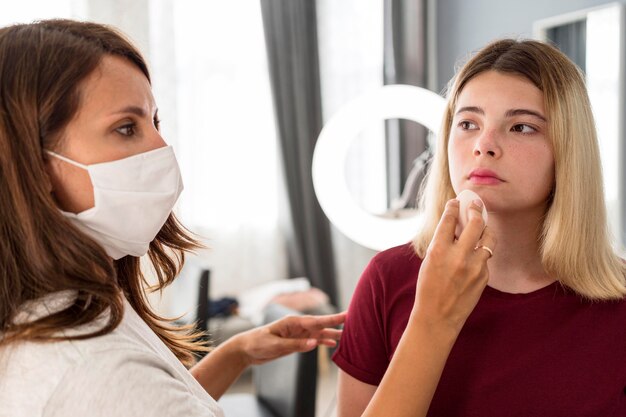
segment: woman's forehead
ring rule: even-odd
[[[482,109],[483,111],[498,110],[505,106],[507,109],[522,107],[530,107],[535,111],[544,113],[544,101],[543,92],[539,89],[529,80],[521,75],[505,73],[494,71],[486,71],[477,75],[468,81],[459,92],[457,96],[454,108],[455,113],[461,109],[467,107],[472,107]]]
[[[100,64],[82,85],[82,90],[81,110],[90,112],[107,114],[114,110],[131,106],[143,108],[149,114],[153,114],[156,110],[156,106],[149,81],[140,69],[130,61],[124,58],[111,55],[107,55],[102,60]]]

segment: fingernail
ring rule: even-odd
[[[317,340],[315,339],[308,339],[306,342],[306,346],[309,347],[313,347],[317,344]]]
[[[477,199],[473,200],[473,203],[476,207],[481,208],[483,207],[483,203],[481,199]]]

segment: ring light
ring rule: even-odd
[[[445,101],[440,95],[423,88],[405,85],[388,85],[361,96],[350,102],[338,111],[323,128],[317,141],[313,156],[312,167],[313,184],[320,205],[331,222],[345,235],[356,242],[371,249],[382,250],[410,241],[416,234],[422,222],[421,215],[398,219],[383,218],[366,212],[353,200],[349,191],[344,171],[345,160],[351,143],[358,135],[365,125],[377,120],[396,119],[406,119],[414,121],[436,133],[440,126],[445,107]]]

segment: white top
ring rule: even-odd
[[[160,417],[222,417],[223,413],[216,403],[174,355],[125,300],[125,310],[122,322],[112,333],[87,340],[46,343],[25,342],[0,349],[0,417],[109,417],[113,416],[126,417],[143,416]],[[70,292],[63,292],[47,298],[42,302],[30,307],[19,320],[36,318],[47,311],[58,310],[60,304],[67,302]],[[83,333],[100,327],[95,322],[74,331]]]

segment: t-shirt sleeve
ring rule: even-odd
[[[120,350],[108,352],[90,363],[85,362],[70,368],[51,397],[43,413],[44,417],[76,417],[80,416],[101,417],[119,416],[130,417],[150,416],[155,417],[223,417],[215,402],[205,401],[197,396],[180,380],[175,378],[161,359],[145,352],[137,351]]]
[[[339,368],[353,377],[365,383],[372,385],[378,385],[382,379],[388,366],[387,343],[383,324],[385,315],[384,296],[375,257],[370,262],[360,278],[352,298],[344,326],[343,334],[338,347],[332,358]]]

